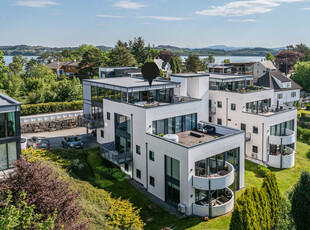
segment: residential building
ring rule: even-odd
[[[53,61],[46,65],[53,70],[53,72],[57,74],[58,75],[77,75],[79,70],[79,63],[81,62],[75,61]]]
[[[258,79],[255,85],[260,86],[266,87],[274,89],[274,94],[273,103],[278,105],[281,106],[285,105],[292,106],[297,102],[300,100],[300,91],[302,88],[301,86],[289,78],[279,71],[268,71],[268,72],[259,78]]]
[[[227,63],[218,64],[214,64],[212,63],[208,65],[209,74],[210,73],[231,74],[246,75],[253,75],[254,73],[254,66],[255,62],[242,62],[238,63],[233,63],[225,64]]]
[[[124,77],[135,76],[140,77],[142,76],[141,69],[137,67],[131,66],[127,67],[100,67],[99,70],[99,78],[105,78],[120,77]]]
[[[21,103],[5,95],[0,93],[0,170],[3,171],[9,169],[13,167],[12,163],[19,158],[21,150],[20,139],[21,141],[20,122],[20,107]]]
[[[169,62],[166,62],[159,58],[155,58],[154,61],[158,67],[160,69],[165,72],[167,76],[170,76],[172,73],[171,66]]]
[[[249,83],[254,78],[251,76],[210,74],[210,99],[209,108],[210,114],[209,121],[245,131],[246,135],[245,153],[247,158],[251,160],[258,161],[277,168],[289,168],[294,166],[294,162],[296,146],[297,116],[297,109],[291,106],[281,105],[275,102],[274,98],[277,93],[274,89],[254,86],[250,86]]]
[[[245,133],[241,130],[208,122],[209,110],[209,75],[204,73],[194,74],[175,74],[171,76],[171,81],[155,79],[150,87],[148,81],[137,77],[121,77],[83,80],[84,116],[91,118],[96,118],[98,113],[102,114],[98,120],[104,120],[104,126],[97,127],[97,140],[101,145],[101,155],[118,166],[146,189],[150,193],[173,206],[178,207],[180,211],[188,215],[210,216],[214,217],[228,213],[233,209],[235,197],[235,191],[244,187],[244,159]]]
[[[273,63],[272,61],[268,60],[263,60],[265,61],[260,61],[255,63],[254,66],[254,81],[255,83],[257,79],[262,76],[268,72],[272,71],[276,71],[277,69]]]

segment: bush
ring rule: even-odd
[[[52,113],[67,111],[83,110],[83,101],[74,101],[72,102],[52,102],[48,103],[32,104],[26,104],[21,106],[21,114],[22,116],[29,115],[37,114]]]
[[[297,128],[297,138],[302,141],[306,143],[310,144],[310,130],[306,128],[298,127]]]
[[[69,188],[69,184],[60,179],[51,168],[37,161],[31,163],[22,158],[15,162],[15,173],[6,180],[0,182],[0,194],[2,195],[9,190],[12,192],[13,202],[15,205],[18,201],[18,197],[21,192],[24,191],[28,194],[24,201],[29,205],[35,205],[35,213],[42,215],[42,219],[47,219],[54,215],[56,209],[58,213],[55,223],[55,229],[61,229],[63,228],[67,230],[87,229],[87,221],[80,221],[80,216],[81,208],[75,204],[79,193],[74,192]]]
[[[266,177],[267,175],[270,171],[265,165],[258,165],[257,168],[257,174],[261,177]]]

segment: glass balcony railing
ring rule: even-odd
[[[111,150],[102,146],[101,145],[100,154],[101,156],[111,162],[115,164],[116,165],[118,165],[130,162],[131,160],[132,162],[132,153],[131,151],[123,152],[125,153],[120,153],[116,150]]]
[[[103,121],[102,113],[98,114],[91,114],[93,115],[87,114],[82,115],[84,116],[79,116],[79,118],[78,118],[80,126],[87,127],[85,128],[91,129],[104,128],[104,119]]]

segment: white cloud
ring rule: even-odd
[[[178,17],[162,16],[142,16],[139,18],[147,18],[159,20],[164,21],[181,21],[187,19],[185,18]]]
[[[96,15],[96,17],[109,18],[123,18],[123,16],[114,15],[100,14],[98,15]]]
[[[22,6],[31,7],[40,8],[52,5],[58,5],[58,3],[54,1],[48,0],[20,0],[15,3],[16,6]]]
[[[258,20],[252,19],[239,19],[241,20],[237,19],[230,19],[227,21],[232,22],[255,22]]]
[[[304,8],[301,10],[310,10],[310,6],[309,8]]]
[[[233,1],[221,6],[211,6],[210,9],[198,11],[195,12],[196,14],[212,16],[240,16],[257,14],[271,12],[275,7],[279,7],[282,3],[303,2],[305,0],[248,0],[246,1]]]
[[[134,2],[130,0],[124,0],[120,1],[114,4],[113,6],[118,7],[116,8],[132,9],[138,9],[144,7],[145,7],[145,5],[135,2]]]

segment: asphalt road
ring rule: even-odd
[[[34,136],[37,137],[43,137],[47,138],[50,142],[51,148],[55,148],[62,147],[61,143],[64,137],[69,136],[77,136],[83,141],[84,147],[85,148],[91,148],[95,147],[100,146],[96,141],[96,138],[91,136],[91,134],[90,133],[88,137],[86,134],[86,128],[80,127],[79,128],[69,129],[51,132],[33,133],[22,134],[22,136],[27,137],[28,139]]]

